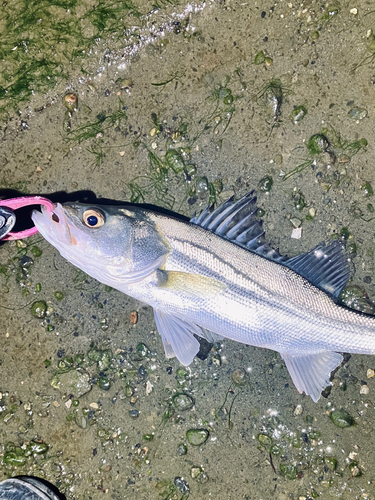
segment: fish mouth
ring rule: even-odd
[[[50,243],[59,249],[62,246],[77,246],[78,242],[78,231],[70,219],[71,215],[69,212],[68,208],[59,203],[53,203],[53,212],[48,212],[44,206],[40,210],[33,210],[32,215],[32,219],[36,227],[42,236]]]

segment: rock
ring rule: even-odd
[[[56,373],[53,378],[51,382],[51,386],[57,389],[66,394],[71,393],[76,397],[80,397],[90,391],[92,387],[89,381],[90,378],[88,373],[81,369],[71,370],[65,373]]]
[[[198,446],[206,442],[209,436],[209,434],[208,430],[204,429],[191,429],[186,432],[186,436],[189,443],[194,446]]]

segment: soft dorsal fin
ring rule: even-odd
[[[208,207],[198,216],[193,217],[190,222],[200,226],[240,246],[250,250],[262,256],[277,262],[284,262],[288,259],[281,255],[275,250],[267,244],[264,236],[263,223],[257,216],[258,209],[256,203],[257,199],[253,190],[234,203],[233,197],[229,199],[217,208]]]
[[[342,289],[346,284],[350,276],[350,270],[348,261],[343,252],[343,246],[336,240],[327,245],[323,242],[319,243],[315,248],[308,252],[287,260],[284,264],[288,267],[304,277],[311,283],[327,293],[334,298],[337,299]]]

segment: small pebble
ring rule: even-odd
[[[303,411],[303,409],[302,405],[297,405],[294,411],[294,415],[301,415]]]
[[[74,111],[77,109],[78,105],[78,99],[77,95],[71,93],[64,96],[64,103],[66,107],[69,111]]]
[[[294,217],[290,219],[290,221],[294,227],[295,228],[299,228],[301,226],[302,222],[300,219]]]
[[[198,477],[202,472],[202,468],[197,466],[193,466],[191,469],[191,477],[194,479]]]
[[[183,477],[176,477],[174,480],[174,485],[179,491],[182,495],[184,495],[190,491],[189,486],[186,480],[185,481]]]
[[[372,369],[368,369],[367,372],[367,378],[373,378],[375,375],[375,371]]]
[[[132,87],[133,86],[133,82],[131,78],[125,78],[121,83],[121,89],[128,89]]]
[[[352,416],[347,413],[346,411],[341,409],[342,410],[335,410],[330,413],[330,418],[334,424],[338,427],[343,428],[352,426],[354,424],[354,420]]]
[[[190,409],[194,405],[194,401],[192,397],[186,394],[182,393],[176,393],[172,398],[172,402],[175,408],[178,410],[182,411]]]
[[[293,239],[300,239],[302,234],[302,228],[300,227],[296,228],[294,228],[292,232],[291,237]]]
[[[268,435],[264,434],[258,434],[257,438],[260,443],[264,445],[270,445],[272,442],[272,440]]]
[[[196,194],[200,199],[204,199],[208,193],[209,187],[208,181],[206,177],[201,177],[196,180],[195,190]]]
[[[138,315],[137,311],[132,311],[130,314],[130,320],[132,324],[136,324],[138,321]]]
[[[366,385],[362,385],[360,389],[360,394],[365,395],[369,394],[369,387]]]
[[[238,368],[233,371],[231,375],[231,378],[234,384],[238,386],[242,386],[247,384],[247,375],[244,369],[240,368]]]
[[[45,301],[36,301],[32,304],[31,309],[31,314],[37,318],[43,318],[46,316],[47,312],[47,305]]]
[[[357,121],[361,120],[367,116],[367,111],[365,108],[355,107],[348,112],[348,116],[353,119]]]
[[[187,446],[183,443],[182,443],[177,446],[177,450],[176,450],[178,455],[181,456],[186,455],[187,453]]]
[[[82,370],[77,369],[62,373],[56,373],[52,379],[51,386],[65,394],[74,394],[77,398],[85,394],[90,391],[92,387],[90,382],[90,378],[89,374]]]
[[[351,10],[350,8],[350,13],[354,15],[357,15],[358,11],[357,8],[352,8]]]
[[[209,436],[209,434],[208,430],[204,429],[191,429],[186,432],[186,436],[189,443],[194,446],[198,446],[206,442]]]
[[[337,459],[334,457],[330,456],[326,456],[324,459],[324,462],[327,467],[332,471],[333,471],[336,469],[337,465]]]

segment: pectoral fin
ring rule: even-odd
[[[304,392],[312,398],[315,403],[319,400],[322,390],[331,385],[330,378],[330,373],[342,362],[343,358],[341,354],[335,352],[325,351],[298,356],[288,353],[281,353],[293,382],[300,393]]]
[[[165,289],[172,290],[175,292],[182,293],[183,295],[187,295],[199,297],[218,294],[226,288],[226,285],[215,279],[202,275],[176,271],[159,271],[159,276],[160,280],[159,287]]]
[[[198,353],[200,345],[193,334],[201,335],[202,333],[200,328],[196,325],[187,321],[159,310],[154,309],[155,321],[160,335],[161,335],[165,351],[166,357],[169,358],[176,356],[183,365],[188,366],[192,362],[194,357]]]

